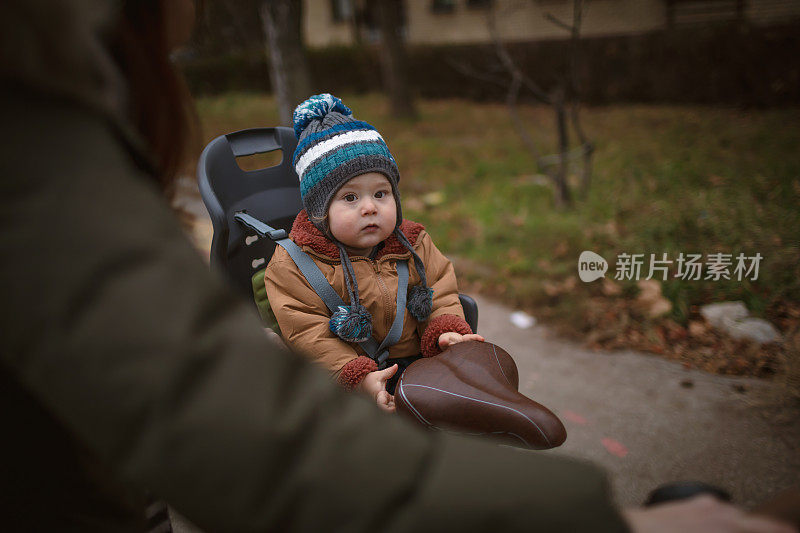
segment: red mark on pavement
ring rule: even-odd
[[[620,458],[625,457],[628,453],[628,449],[624,445],[617,441],[613,439],[609,438],[603,438],[601,441],[604,447],[612,454]]]
[[[565,420],[582,425],[587,423],[587,419],[577,413],[567,410],[562,413]]]

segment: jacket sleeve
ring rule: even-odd
[[[232,294],[227,285],[211,273],[178,228],[176,219],[105,123],[81,108],[38,101],[11,106],[0,99],[5,130],[15,134],[0,146],[0,281],[5,302],[0,311],[0,363],[78,440],[128,482],[151,489],[203,529],[213,531],[376,531],[395,532],[464,531],[616,531],[625,529],[607,494],[604,476],[593,466],[547,454],[526,453],[418,429],[398,418],[384,415],[366,399],[344,392],[309,362],[273,345],[265,337],[251,305]],[[32,147],[47,146],[47,157],[36,157]],[[381,458],[392,458],[376,476],[375,465]]]
[[[375,362],[363,355],[353,346],[339,339],[329,328],[329,311],[322,300],[285,250],[277,246],[265,272],[265,282],[267,295],[284,339],[291,348],[318,363],[335,375],[338,382],[346,388],[351,389],[358,385],[368,373],[377,369]]]
[[[465,320],[463,310],[460,303],[456,275],[451,261],[438,250],[427,232],[420,234],[420,241],[416,250],[426,267],[426,275],[429,287],[433,289],[433,310],[428,321],[419,324],[421,354],[427,357],[437,355],[442,352],[438,345],[438,338],[443,333],[452,331],[464,334],[472,333],[471,329]]]

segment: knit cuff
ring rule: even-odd
[[[371,358],[364,356],[360,356],[345,364],[338,375],[337,382],[347,390],[352,390],[358,386],[367,374],[378,369],[377,364]]]
[[[444,333],[449,332],[455,332],[464,335],[473,333],[468,323],[462,318],[456,315],[449,314],[445,314],[435,317],[430,321],[421,338],[421,352],[424,357],[431,357],[440,354],[442,351],[438,343],[439,336]]]

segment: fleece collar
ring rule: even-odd
[[[310,222],[306,210],[302,209],[296,218],[289,236],[299,246],[309,246],[315,253],[339,260],[340,256],[338,247]],[[409,253],[393,232],[384,242],[384,246],[378,252],[376,259],[391,254],[405,254]],[[424,229],[424,225],[405,219],[400,224],[400,229],[414,247],[420,234]]]

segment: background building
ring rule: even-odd
[[[534,41],[566,38],[567,31],[551,19],[571,23],[573,4],[567,0],[408,0],[399,3],[405,23],[406,42],[410,45],[476,44],[491,42],[486,19],[490,14],[495,17],[498,33],[504,41]],[[585,2],[582,36],[589,37],[632,35],[670,28],[680,28],[737,22],[761,26],[785,23],[790,20],[800,18],[800,0],[595,0]],[[304,0],[306,42],[309,47],[348,46],[361,41],[374,41],[378,39],[373,4],[363,0]]]

